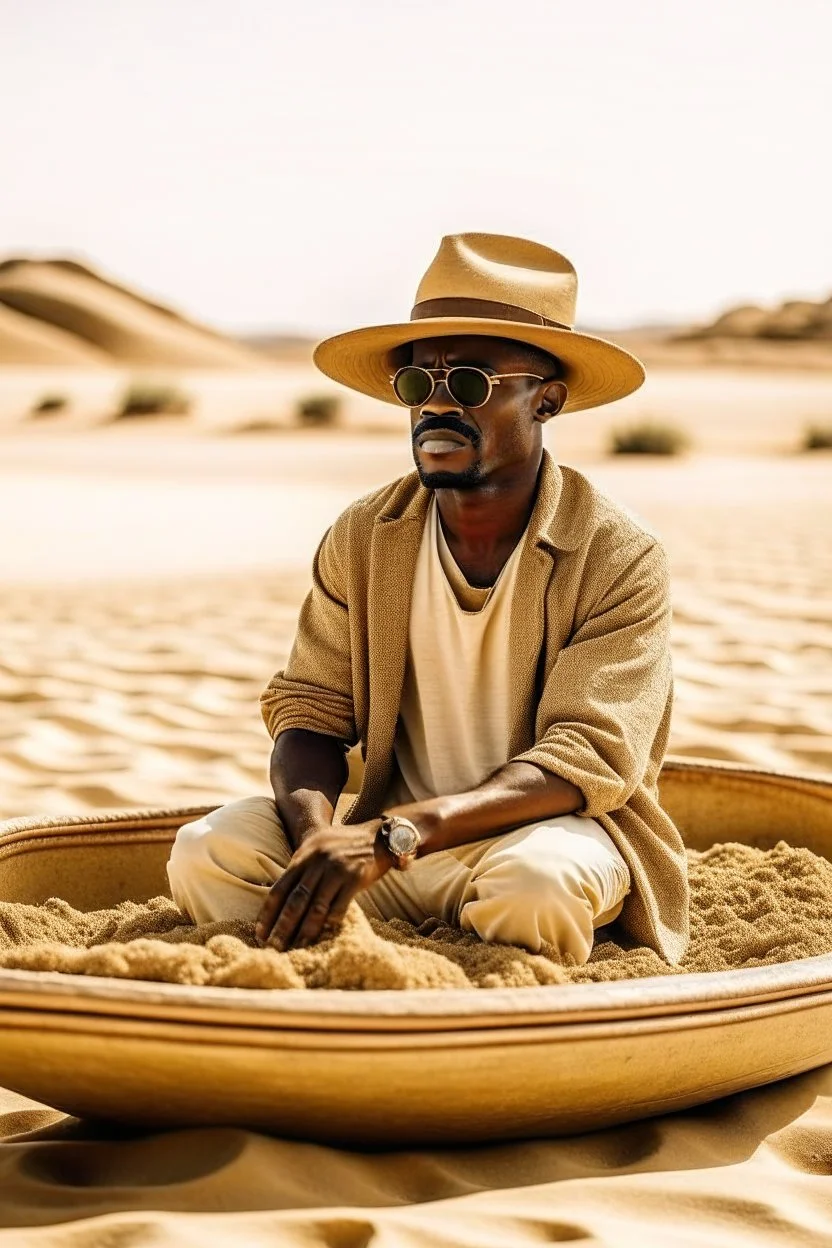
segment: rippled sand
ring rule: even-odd
[[[146,428],[114,439],[87,433],[65,441],[6,439],[0,487],[0,525],[12,537],[0,559],[0,816],[213,802],[266,790],[269,743],[259,717],[258,692],[288,653],[315,543],[345,501],[407,469],[407,446],[391,438],[188,439]],[[728,759],[788,769],[832,772],[832,458],[781,456],[768,458],[694,458],[678,461],[608,460],[579,465],[608,492],[636,511],[658,530],[670,551],[673,568],[677,697],[671,748],[674,753]]]

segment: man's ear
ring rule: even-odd
[[[559,413],[566,402],[568,394],[566,385],[561,381],[551,381],[545,386],[535,415],[538,420],[543,423]]]

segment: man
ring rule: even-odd
[[[263,717],[274,739],[271,774],[274,797],[238,801],[179,831],[168,868],[173,897],[196,922],[237,916],[255,920],[260,943],[282,950],[307,946],[336,931],[352,899],[376,918],[442,919],[489,940],[548,950],[578,965],[588,960],[597,929],[616,920],[623,935],[678,962],[688,937],[686,859],[679,835],[658,804],[656,783],[668,736],[672,692],[667,571],[656,540],[572,469],[558,467],[542,447],[542,426],[558,413],[607,403],[637,389],[645,376],[639,361],[611,343],[572,331],[578,280],[568,259],[542,245],[504,236],[465,234],[445,238],[420,286],[410,322],[344,333],[319,345],[314,359],[323,372],[358,391],[408,407],[416,471],[352,504],[320,543],[288,666],[274,677],[262,697]],[[365,763],[360,792],[341,825],[333,820],[347,776],[346,750],[359,742]]]

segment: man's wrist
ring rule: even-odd
[[[333,823],[324,811],[301,811],[281,810],[278,806],[278,813],[287,838],[294,849],[298,849],[302,843],[315,833],[329,829]]]
[[[421,840],[415,857],[420,858],[431,852],[436,837],[442,826],[444,809],[448,799],[444,798],[436,798],[423,802],[409,803],[385,808],[384,813],[385,817],[398,817],[412,822],[419,834]]]
[[[319,832],[330,830],[332,824],[326,821],[316,821],[293,826],[290,837],[298,846],[311,836]]]

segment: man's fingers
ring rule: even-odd
[[[293,947],[298,948],[305,947],[316,942],[324,931],[330,927],[332,911],[344,888],[343,880],[337,876],[324,876],[311,900],[302,923],[299,927],[293,942]]]
[[[305,876],[309,876],[294,905],[295,910],[305,891],[309,889],[311,879],[313,889],[322,870],[321,866],[316,869],[312,864],[300,864],[294,868],[290,866],[272,887],[263,905],[255,927],[255,936],[262,945],[269,943],[275,926],[292,894]]]
[[[291,946],[297,929],[302,922],[323,872],[323,865],[311,863],[297,878],[285,898],[267,939],[268,945],[279,950],[285,950]]]
[[[302,873],[302,867],[291,868],[290,866],[271,888],[258,917],[255,927],[256,938],[263,944],[267,941],[275,921],[292,889]]]
[[[348,886],[344,886],[330,908],[328,917],[322,934],[325,939],[335,935],[341,927],[347,908],[356,895],[356,890]]]

